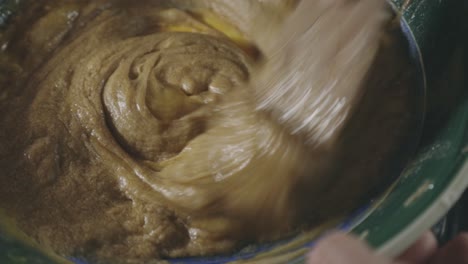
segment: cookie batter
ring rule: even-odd
[[[0,130],[0,204],[33,239],[63,255],[83,256],[98,262],[138,263],[161,258],[227,253],[249,243],[269,241],[297,232],[334,216],[345,214],[368,197],[369,191],[384,179],[391,160],[407,136],[413,118],[408,87],[415,82],[401,38],[390,22],[377,59],[375,74],[370,74],[359,108],[344,129],[343,135],[325,155],[304,142],[304,135],[292,133],[271,117],[268,111],[257,113],[250,100],[254,93],[248,83],[256,73],[264,55],[248,28],[249,19],[255,16],[248,10],[267,10],[281,20],[294,5],[293,1],[283,2],[281,9],[272,1],[242,1],[233,12],[232,1],[146,1],[110,0],[78,1],[39,0],[28,4],[1,37],[6,46],[1,55]]]

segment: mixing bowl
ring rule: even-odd
[[[468,61],[463,51],[463,40],[458,37],[462,35],[458,27],[464,7],[462,1],[452,1],[394,0],[390,3],[401,16],[401,27],[408,41],[413,61],[419,70],[420,88],[415,87],[415,91],[421,98],[425,98],[425,120],[421,138],[411,140],[418,146],[415,156],[385,194],[371,201],[346,219],[332,221],[314,230],[270,244],[254,245],[228,256],[167,260],[168,263],[220,263],[237,262],[246,263],[257,261],[268,263],[304,263],[304,255],[313,245],[319,236],[328,230],[339,229],[352,232],[366,241],[380,253],[389,256],[394,256],[400,253],[442,217],[457,200],[468,185],[468,94],[463,82],[463,63]],[[27,263],[71,263],[89,264],[84,260],[71,258],[65,259],[57,256],[29,240],[16,229],[15,224],[1,217],[0,228],[0,263],[14,264]],[[0,25],[7,26],[8,18],[17,8],[18,1],[0,0]]]

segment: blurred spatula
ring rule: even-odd
[[[362,84],[375,57],[386,15],[385,0],[324,0],[312,1],[308,0],[300,2],[292,15],[288,17],[278,31],[265,23],[261,24],[264,28],[259,45],[266,55],[266,63],[255,79],[257,110],[268,112],[275,120],[289,129],[291,133],[304,136],[310,145],[330,145],[339,135],[351,112],[355,109],[362,94]]]

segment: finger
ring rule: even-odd
[[[399,257],[397,259],[400,261],[417,264],[423,263],[427,263],[428,260],[434,255],[437,250],[437,241],[433,233],[428,231],[421,236],[419,240],[418,240]]]
[[[336,233],[331,235],[330,235],[319,242],[309,254],[307,264],[361,264],[365,263],[382,264],[389,264],[390,260],[376,256],[366,244],[351,235],[346,235],[342,233]]]
[[[468,233],[463,233],[458,236],[447,244],[440,250],[436,253],[435,257],[431,260],[430,264],[448,264],[446,263],[455,264],[468,264]]]

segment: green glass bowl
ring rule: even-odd
[[[392,187],[390,191],[375,202],[370,208],[360,212],[350,220],[343,223],[335,223],[327,227],[346,229],[361,237],[381,254],[392,257],[399,254],[441,218],[459,198],[468,185],[468,90],[463,82],[463,76],[468,75],[462,71],[464,62],[468,63],[468,59],[463,52],[463,43],[468,44],[468,39],[460,39],[463,35],[458,27],[465,7],[462,1],[391,0],[392,4],[401,15],[401,24],[410,45],[415,62],[420,65],[421,79],[424,83],[426,103],[426,115],[422,139],[415,157]],[[231,256],[172,260],[167,263],[218,263],[263,261],[267,263],[304,263],[305,259],[304,255],[314,243],[317,233],[300,236],[270,245],[248,248]],[[40,247],[16,232],[14,224],[2,219],[0,223],[0,263],[10,264],[59,263],[87,263],[82,260],[76,259],[65,260]],[[0,0],[0,26],[6,22],[10,13],[14,12],[18,1],[14,0]]]

